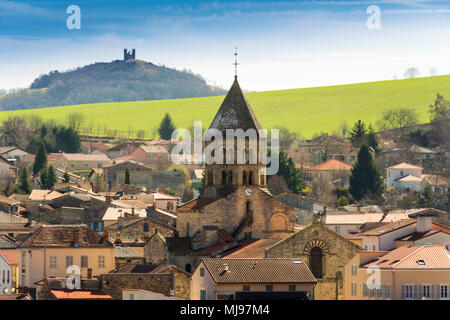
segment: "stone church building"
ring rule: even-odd
[[[246,137],[244,148],[239,148],[235,139],[234,150],[223,150],[224,156],[228,156],[230,152],[234,152],[234,162],[223,160],[223,164],[205,164],[205,187],[199,197],[188,202],[179,207],[177,211],[177,237],[164,239],[159,236],[152,237],[146,246],[150,248],[148,260],[171,263],[189,272],[193,271],[201,258],[210,256],[214,256],[239,245],[243,240],[255,238],[284,238],[294,232],[295,214],[295,208],[273,197],[266,187],[265,165],[258,159],[253,165],[248,159],[249,149],[255,146]],[[227,129],[241,129],[245,132],[249,129],[257,130],[262,129],[253,111],[243,93],[235,76],[234,82],[231,87],[211,124],[210,129],[218,129],[225,137]],[[237,152],[245,152],[247,161],[239,164],[237,160]],[[261,147],[257,138],[257,151]]]

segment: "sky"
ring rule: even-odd
[[[241,86],[248,92],[332,85],[402,78],[407,68],[418,67],[421,76],[429,76],[432,67],[440,74],[450,74],[450,0],[360,0],[244,1],[217,1],[89,0],[42,0],[36,1],[0,0],[0,88],[7,89],[28,87],[35,78],[52,70],[62,71],[97,62],[107,62],[123,58],[123,48],[136,49],[136,58],[178,69],[188,69],[204,77],[208,83],[226,88],[230,87],[234,74],[234,50],[238,50],[238,75]],[[66,10],[71,4],[80,8],[80,29],[68,29],[67,22],[73,13]],[[368,11],[370,5],[380,9],[379,19]],[[379,28],[372,28],[379,21]]]

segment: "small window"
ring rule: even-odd
[[[373,251],[376,251],[376,245],[373,245]]]
[[[296,290],[296,285],[289,285],[289,291],[291,292],[295,292]]]
[[[413,285],[405,285],[404,290],[405,290],[404,295],[405,299],[413,299],[413,293],[414,289]]]
[[[385,287],[385,298],[388,299],[390,298],[390,284],[386,284]]]
[[[250,290],[250,286],[248,285],[244,285],[243,288],[244,293],[245,292],[249,292]]]
[[[352,275],[354,278],[357,274],[357,266],[358,265],[354,264],[352,266]]]
[[[148,232],[149,228],[149,227],[148,223],[144,223],[143,226],[143,230],[144,232]]]
[[[266,285],[266,291],[269,292],[273,292],[273,285]]]
[[[422,265],[426,265],[425,261],[423,260],[417,260],[417,264]]]
[[[423,285],[422,288],[422,298],[427,299],[431,298],[431,286],[429,285]]]
[[[205,269],[204,268],[200,268],[200,276],[203,277],[205,276]]]
[[[446,285],[441,285],[440,288],[440,299],[448,299],[448,287],[450,286]]]
[[[100,268],[104,268],[105,266],[105,256],[98,256],[98,267]]]
[[[50,268],[56,268],[57,266],[57,257],[55,256],[50,256]]]
[[[356,282],[353,282],[352,285],[351,294],[352,296],[356,296],[357,286]]]
[[[200,291],[200,300],[206,300],[206,290],[202,289]]]
[[[69,266],[73,265],[73,256],[66,256],[66,268],[70,267]]]
[[[87,268],[88,266],[88,256],[81,256],[81,268]]]

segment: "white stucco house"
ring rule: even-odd
[[[387,189],[393,187],[399,191],[413,190],[420,191],[426,183],[422,174],[422,168],[418,166],[412,165],[404,162],[387,168]]]

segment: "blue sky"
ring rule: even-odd
[[[211,83],[228,88],[233,78],[234,46],[239,47],[239,78],[244,89],[258,91],[339,84],[402,78],[404,71],[411,66],[419,67],[422,76],[428,76],[430,68],[436,67],[438,74],[450,74],[450,1],[410,0],[339,1],[335,0],[271,1],[117,1],[86,1],[34,1],[0,0],[0,88],[26,87],[39,75],[54,70],[66,70],[94,62],[121,59],[123,48],[137,48],[137,58],[179,69],[187,68],[202,75]],[[81,8],[81,30],[68,30],[66,26],[67,7],[74,4]],[[381,30],[369,30],[365,24],[369,16],[366,11],[369,5],[378,5],[381,11]]]

